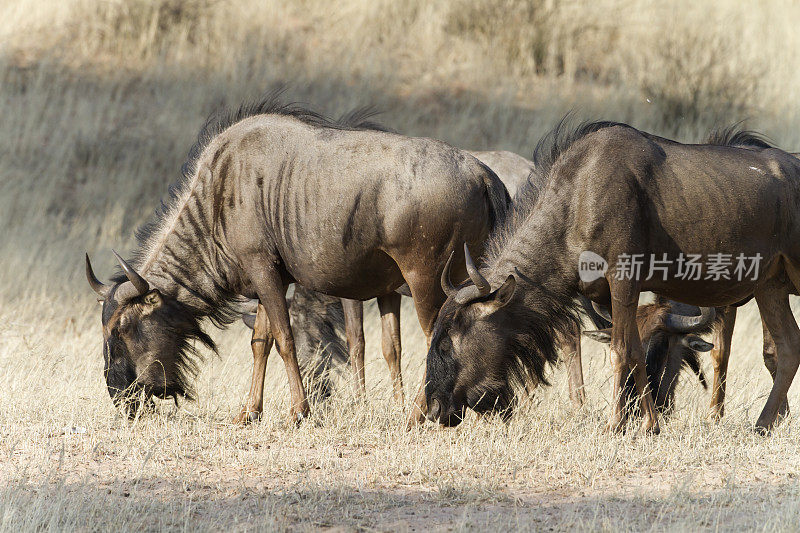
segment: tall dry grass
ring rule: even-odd
[[[602,351],[586,343],[589,406],[581,412],[569,407],[561,370],[512,423],[471,420],[456,431],[403,432],[380,355],[374,308],[368,313],[369,405],[354,403],[344,376],[331,403],[318,406],[312,422],[296,430],[282,427],[287,395],[280,363],[270,361],[265,421],[245,430],[223,426],[243,401],[250,362],[243,326],[214,334],[223,348],[200,375],[200,402],[179,408],[163,405],[159,415],[129,424],[115,418],[102,383],[98,310],[82,274],[82,253],[88,249],[100,274],[112,271],[110,248],[131,249],[133,229],[148,216],[173,179],[208,113],[288,83],[288,95],[333,115],[368,103],[385,110],[382,121],[408,134],[432,136],[472,149],[501,148],[528,155],[538,138],[570,109],[581,117],[619,120],[684,141],[700,140],[711,127],[743,119],[783,147],[800,150],[800,35],[796,30],[800,7],[791,1],[714,2],[455,0],[451,2],[364,0],[282,2],[206,0],[19,0],[0,3],[0,460],[0,526],[4,529],[314,528],[338,525],[393,529],[405,527],[615,529],[795,529],[799,521],[797,423],[793,417],[769,439],[754,438],[748,429],[766,399],[769,379],[760,362],[757,316],[749,307],[737,326],[727,417],[718,427],[704,422],[707,394],[687,379],[677,413],[658,439],[599,434],[607,409],[609,374]],[[404,368],[410,393],[420,379],[425,347],[411,310],[404,307]]]

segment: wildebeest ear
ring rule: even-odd
[[[493,313],[500,308],[508,304],[514,293],[516,286],[516,281],[513,275],[509,275],[503,284],[497,289],[486,296],[484,300],[481,300],[475,303],[476,308],[484,315],[488,315]],[[480,298],[477,294],[473,296]]]
[[[250,329],[254,329],[256,317],[256,314],[247,313],[242,316],[242,320],[245,325]]]
[[[583,331],[582,334],[587,337],[599,342],[607,344],[611,342],[611,329],[602,329],[604,330],[588,331]]]
[[[162,298],[160,293],[156,288],[147,293],[144,298],[145,303],[150,306],[159,306],[162,302]]]
[[[505,281],[492,295],[492,300],[497,307],[502,307],[508,304],[511,299],[512,298],[516,288],[516,280],[513,275],[509,275]]]
[[[681,341],[682,344],[686,346],[695,351],[702,352],[707,352],[713,349],[714,347],[713,343],[709,343],[697,335],[690,334],[684,336]]]

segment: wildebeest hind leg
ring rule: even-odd
[[[763,345],[762,356],[765,366],[769,372],[774,383],[777,367],[777,356],[775,342],[762,319]],[[781,408],[780,412],[784,413],[788,416],[789,412],[788,400]]]
[[[365,395],[365,342],[363,324],[363,302],[357,300],[345,299],[341,299],[345,320],[345,331],[347,339],[349,351],[350,363],[355,382],[354,384],[357,398],[363,399]]]
[[[253,354],[253,373],[251,379],[251,385],[246,405],[234,420],[235,424],[246,424],[260,418],[263,407],[263,394],[264,382],[267,360],[273,344],[273,337],[265,308],[259,303],[257,310],[251,342],[251,347]]]
[[[645,360],[636,322],[639,296],[639,291],[633,282],[617,281],[611,283],[612,311],[614,319],[612,330],[611,355],[614,376],[613,381],[613,412],[608,427],[612,431],[619,431],[623,423],[626,397],[623,392],[629,372],[633,374],[637,392],[640,398],[640,411],[643,418],[642,427],[645,432],[657,434],[660,430],[657,415],[651,393],[645,364]]]
[[[789,305],[789,298],[790,287],[777,277],[765,282],[754,294],[764,323],[774,342],[776,350],[776,366],[773,386],[766,403],[756,423],[756,430],[763,433],[768,432],[785,413],[787,402],[787,393],[800,363],[800,331],[795,321]]]
[[[722,322],[714,331],[714,347],[710,354],[713,363],[714,373],[711,395],[709,418],[716,421],[720,420],[724,414],[724,404],[726,388],[727,371],[731,348],[731,344],[737,311],[736,307],[731,306],[724,308]]]
[[[400,309],[401,305],[401,295],[395,292],[378,297],[377,301],[381,317],[382,331],[382,351],[390,370],[395,400],[403,404],[405,400],[402,378],[401,367]]]

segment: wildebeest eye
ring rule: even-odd
[[[452,349],[452,344],[450,338],[447,336],[443,336],[440,341],[439,343],[439,347],[440,351],[444,352],[448,352]]]
[[[129,331],[131,325],[131,321],[129,317],[125,315],[122,315],[118,323],[117,329],[120,333],[124,333]]]

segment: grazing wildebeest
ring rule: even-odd
[[[714,329],[716,312],[713,308],[705,308],[705,313],[694,307],[658,297],[655,302],[640,306],[637,311],[637,326],[643,349],[649,386],[657,411],[662,414],[669,414],[673,411],[675,391],[681,371],[686,368],[694,372],[703,386],[707,388],[706,380],[700,365],[699,352],[707,352],[715,346],[698,336],[709,333]],[[629,375],[625,383],[624,394],[626,405],[625,417],[630,411],[637,412],[636,403],[637,397],[633,378]],[[605,344],[611,344],[611,327],[610,316],[605,316],[607,323],[603,325],[603,329],[592,331],[584,331],[583,335]]]
[[[139,247],[131,264],[116,256],[123,271],[107,286],[97,279],[86,256],[86,274],[92,288],[104,298],[102,316],[107,388],[117,404],[137,396],[173,397],[188,393],[193,361],[191,339],[213,346],[213,342],[200,328],[200,320],[207,317],[221,327],[241,314],[235,307],[241,296],[259,299],[270,335],[255,356],[251,393],[241,418],[248,418],[262,409],[263,371],[273,338],[286,365],[291,391],[290,421],[296,422],[310,412],[300,375],[285,297],[287,285],[294,282],[320,292],[353,299],[379,298],[379,303],[394,298],[394,291],[405,282],[410,287],[421,326],[428,339],[444,296],[437,282],[446,256],[464,240],[479,250],[491,229],[503,219],[510,197],[495,174],[476,159],[440,141],[348,127],[296,105],[279,103],[274,95],[258,104],[240,107],[231,117],[210,123],[191,152],[182,181],[166,205],[139,234]],[[133,401],[127,412],[134,415],[140,403]]]
[[[363,309],[363,303],[355,300],[340,299],[316,293],[297,285],[290,310],[291,319],[300,321],[312,331],[326,331],[326,336],[309,337],[310,343],[296,342],[298,353],[304,353],[306,359],[317,353],[318,348],[329,346],[340,351],[346,337],[349,346],[350,360],[356,383],[356,391],[359,396],[365,395]],[[527,194],[535,194],[541,184],[527,181],[532,175],[533,162],[509,151],[468,151],[494,171],[510,193],[515,194],[522,187],[534,187]],[[584,385],[581,366],[580,340],[577,330],[560,341],[560,347],[566,361],[569,380],[570,399],[577,406],[581,406],[585,401]],[[392,373],[396,399],[403,401],[402,379],[399,362],[400,344],[399,327],[386,329],[386,321],[382,319],[383,331],[382,339],[383,352]],[[366,111],[358,110],[342,117],[341,122],[360,126],[373,115],[369,107]],[[257,322],[254,313],[244,317],[246,323],[252,330]],[[369,127],[390,131],[384,127],[370,122]],[[256,329],[253,334],[254,339],[265,337]],[[334,360],[323,353],[324,360],[322,365]],[[295,306],[293,302],[299,298],[302,306]],[[341,313],[331,313],[331,309],[342,309]]]
[[[612,327],[613,409],[608,428],[617,431],[622,425],[625,398],[622,392],[629,371],[634,376],[645,431],[659,432],[659,422],[649,388],[636,317],[640,292],[649,291],[668,298],[698,306],[729,306],[753,295],[776,346],[777,366],[772,391],[755,425],[761,432],[770,429],[782,414],[787,392],[799,364],[800,332],[788,304],[788,295],[800,285],[800,219],[795,215],[800,204],[800,161],[779,149],[754,150],[729,146],[680,144],[619,123],[595,122],[565,134],[562,123],[536,147],[535,168],[545,176],[545,186],[532,206],[518,198],[512,215],[504,228],[489,240],[491,251],[480,270],[465,256],[471,283],[454,289],[443,273],[443,284],[448,298],[438,314],[427,359],[429,416],[443,423],[456,423],[466,406],[479,411],[505,407],[511,398],[510,380],[532,372],[542,377],[546,363],[556,361],[554,338],[570,329],[576,320],[575,298],[580,294],[611,307],[614,322]],[[679,274],[680,257],[687,254],[728,254],[757,259],[760,267],[752,277],[705,280]],[[590,251],[607,261],[608,268],[591,281],[582,281],[577,268],[581,252]],[[645,276],[664,254],[673,261],[663,266],[665,275]],[[626,259],[640,258],[640,269],[626,274]]]

